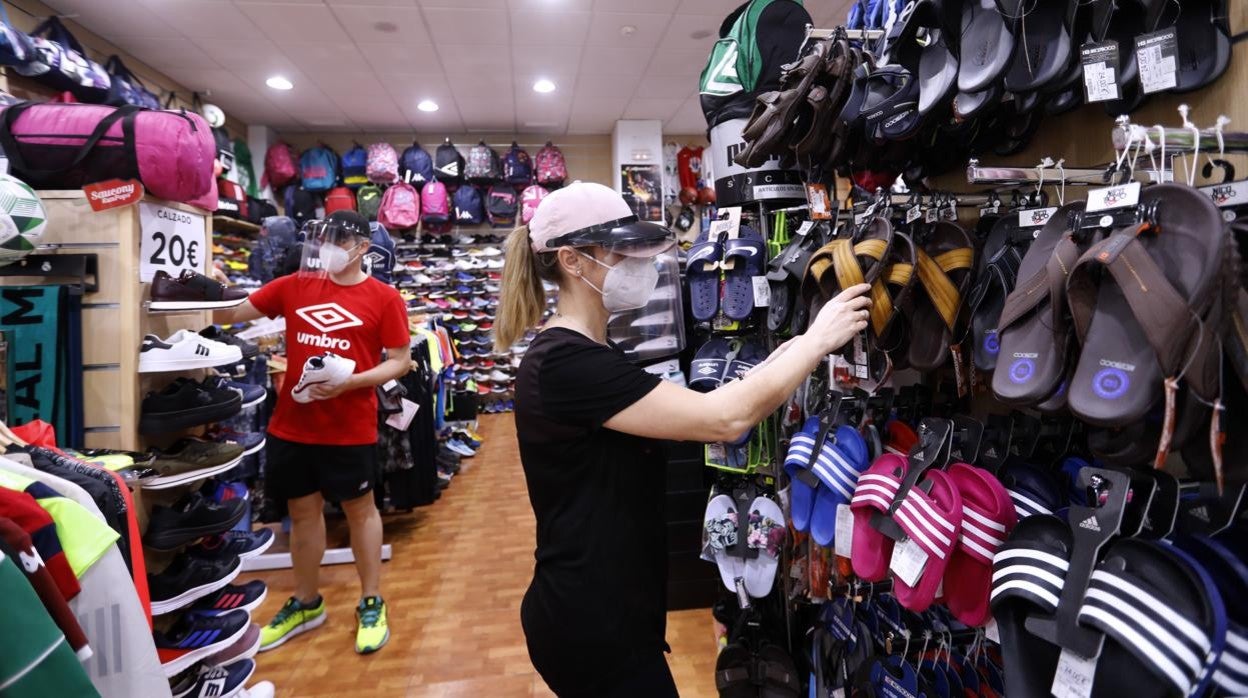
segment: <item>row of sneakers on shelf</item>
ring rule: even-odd
[[[486,414],[490,414],[505,413],[514,411],[514,399],[500,399],[487,402],[480,407],[480,411]]]
[[[461,256],[453,259],[416,255],[408,257],[401,256],[397,258],[395,271],[404,272],[420,271],[433,272],[482,272],[495,273],[503,269],[503,257],[493,257],[489,258]],[[401,269],[396,265],[402,265]]]
[[[151,392],[142,400],[139,430],[141,434],[156,434],[169,433],[226,420],[236,415],[245,408],[256,406],[264,402],[267,396],[267,389],[254,384],[236,381],[221,375],[214,374],[197,381],[181,376],[160,390]]]
[[[272,543],[275,535],[268,528],[251,531],[233,530],[247,512],[247,489],[242,483],[209,482],[198,490],[190,492],[171,505],[154,507],[143,544],[150,549],[163,552],[179,551],[163,569],[147,574],[153,613],[157,617],[153,636],[161,664],[176,698],[197,698],[203,696],[272,696],[272,685],[263,683],[244,689],[255,667],[253,658],[259,650],[261,629],[250,616],[268,594],[264,581],[233,584],[242,570],[243,560],[261,555]]]
[[[411,247],[416,246],[423,247],[443,245],[466,246],[501,245],[505,243],[507,236],[496,234],[453,234],[449,233],[435,234],[428,233],[418,237],[414,235],[404,235],[398,245],[400,247]]]
[[[213,425],[200,437],[188,437],[180,439],[166,449],[151,449],[145,454],[130,454],[133,463],[118,470],[128,480],[147,490],[162,490],[186,485],[226,473],[239,465],[244,457],[258,452],[264,448],[267,441],[263,432],[240,432],[228,427]]]
[[[259,353],[258,346],[224,331],[218,325],[210,325],[197,333],[189,330],[180,330],[163,339],[153,334],[146,335],[140,345],[138,373],[147,373],[179,371],[207,368],[231,368],[247,359],[255,358]]]

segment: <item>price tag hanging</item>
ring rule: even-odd
[[[1138,36],[1135,40],[1135,48],[1141,86],[1146,95],[1177,87],[1177,37],[1175,28],[1171,27],[1159,31]]]
[[[1090,103],[1115,100],[1120,97],[1117,79],[1119,68],[1118,45],[1116,41],[1110,40],[1097,43],[1087,43],[1081,46],[1080,51],[1083,73],[1086,101]]]

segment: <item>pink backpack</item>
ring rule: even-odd
[[[368,148],[366,173],[370,182],[378,184],[389,184],[398,181],[398,154],[391,144],[384,142],[371,144]]]
[[[422,221],[426,224],[442,224],[450,220],[450,199],[445,185],[435,178],[421,189]]]
[[[297,180],[298,174],[297,158],[291,145],[280,141],[269,146],[265,156],[265,165],[264,178],[275,191]]]
[[[411,185],[400,182],[389,187],[383,195],[378,214],[378,222],[387,229],[395,231],[416,227],[420,223],[421,205],[420,195]]]
[[[548,141],[544,147],[537,153],[534,159],[535,180],[539,184],[546,186],[561,186],[567,177],[567,169],[565,159],[560,149],[552,143]]]
[[[545,197],[549,195],[549,191],[539,185],[531,185],[524,189],[521,196],[521,222],[527,225],[530,221],[535,213],[539,204]]]

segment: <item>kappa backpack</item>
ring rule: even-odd
[[[525,186],[531,183],[533,174],[532,162],[528,153],[513,141],[509,149],[503,156],[503,177],[506,182],[515,186]]]
[[[323,146],[318,146],[304,152],[300,159],[300,171],[303,189],[313,192],[325,192],[332,188],[337,181],[338,159],[332,150]]]
[[[398,154],[392,145],[386,142],[373,143],[368,147],[366,172],[368,181],[378,184],[390,184],[399,180],[399,173]]]
[[[514,189],[504,186],[492,186],[488,192],[486,208],[490,224],[496,228],[503,228],[515,226],[517,206],[517,197]]]
[[[353,189],[357,189],[367,183],[366,168],[368,160],[368,155],[364,148],[357,143],[342,156],[342,176],[344,185]]]
[[[327,193],[324,203],[325,215],[327,216],[336,211],[343,210],[348,210],[355,211],[357,207],[356,194],[349,188],[344,186],[334,188]]]
[[[477,184],[492,184],[502,178],[501,162],[497,152],[481,140],[477,145],[473,146],[469,152],[465,173],[465,177],[469,182]]]
[[[474,186],[463,186],[456,190],[453,199],[457,223],[461,225],[479,225],[484,222],[485,214],[480,191]]]
[[[378,223],[390,230],[402,230],[416,227],[420,221],[421,206],[420,195],[411,185],[400,181],[387,189],[381,200],[378,216]]]
[[[436,178],[434,180],[426,184],[421,193],[422,222],[431,225],[439,225],[450,221],[450,201],[446,186]]]
[[[373,277],[387,284],[392,283],[392,277],[395,264],[395,241],[384,226],[376,222],[370,222],[371,235],[370,246],[365,258],[369,272]]]
[[[457,185],[462,180],[465,167],[464,158],[448,138],[445,143],[439,146],[436,151],[435,164],[436,176],[445,184],[452,184]]]
[[[531,185],[524,189],[521,195],[521,222],[526,225],[529,223],[536,211],[542,199],[549,195],[549,191],[539,185]]]
[[[287,143],[279,141],[271,145],[266,152],[265,161],[264,180],[276,191],[297,180],[299,175],[296,155],[292,147]]]
[[[434,174],[433,167],[433,162],[430,154],[417,143],[413,144],[404,150],[400,159],[400,172],[401,180],[419,189],[427,182],[433,179]]]
[[[549,141],[537,154],[534,161],[536,176],[536,183],[548,187],[557,187],[562,185],[567,176],[566,162],[560,149]]]
[[[383,194],[381,188],[375,185],[370,184],[359,189],[356,195],[358,212],[370,221],[376,221],[380,207]]]

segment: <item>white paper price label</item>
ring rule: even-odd
[[[920,218],[922,214],[921,208],[918,204],[908,209],[906,213],[905,220],[906,223],[912,223]]]
[[[869,378],[869,369],[867,361],[866,345],[864,332],[855,335],[853,347],[854,365],[854,376],[860,380]]]
[[[894,546],[889,569],[905,584],[912,587],[916,585],[928,560],[928,554],[913,540],[908,538]]]
[[[1080,48],[1086,99],[1087,103],[1114,100],[1119,98],[1117,75],[1119,58],[1117,41],[1105,41],[1105,42],[1085,44]]]
[[[847,504],[837,504],[834,538],[835,554],[841,557],[851,558],[853,540],[854,522],[851,507]]]
[[[766,307],[770,305],[770,288],[768,280],[766,276],[752,276],[754,299],[754,307]]]
[[[988,640],[1000,644],[1001,640],[999,627],[997,621],[991,618],[985,626],[985,635]]]
[[[406,432],[419,408],[419,404],[404,398],[400,398],[402,411],[398,413],[392,414],[386,419],[386,424],[399,431]]]
[[[930,208],[925,212],[924,219],[924,223],[936,223],[939,217],[939,213],[936,208]]]
[[[956,202],[951,200],[945,208],[941,210],[942,219],[946,221],[956,221],[957,219]]]
[[[1056,207],[1047,207],[1049,208],[1031,209],[1026,209],[1018,211],[1018,223],[1019,227],[1037,227],[1045,225],[1057,209]]]
[[[814,225],[814,221],[808,220],[802,223],[797,229],[795,234],[799,236],[805,236],[812,229]]]
[[[1086,212],[1092,213],[1134,206],[1138,203],[1141,189],[1141,183],[1137,181],[1121,185],[1091,189],[1087,192]]]
[[[1135,44],[1140,83],[1145,93],[1149,94],[1177,87],[1177,51],[1176,28],[1170,28],[1136,37]]]
[[[140,202],[140,282],[150,282],[156,271],[161,270],[176,278],[184,269],[203,273],[207,252],[205,216],[151,203]]]
[[[1086,659],[1064,648],[1061,653],[1051,689],[1051,694],[1056,698],[1087,698],[1091,695],[1097,662],[1096,658]]]

